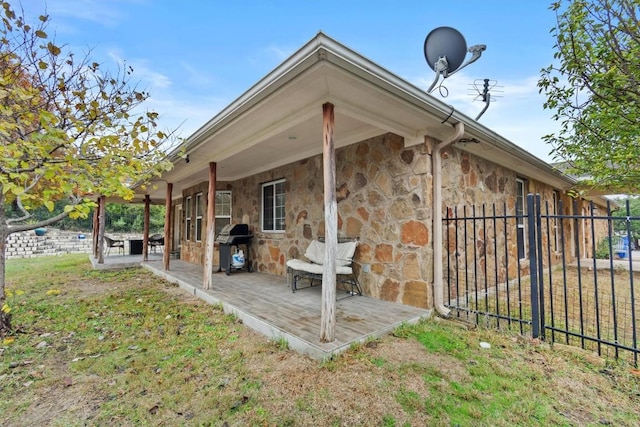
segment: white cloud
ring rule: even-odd
[[[186,62],[180,62],[180,66],[184,72],[183,82],[188,85],[201,86],[209,86],[213,84],[216,80],[214,76],[210,73],[196,67]]]
[[[288,58],[293,52],[292,49],[284,48],[282,48],[278,46],[272,44],[266,49],[266,53],[270,56],[275,57],[275,59],[279,62],[281,62]]]
[[[55,0],[47,4],[47,13],[56,16],[56,18],[70,18],[92,22],[108,27],[114,26],[122,20],[125,16],[121,11],[120,4],[135,3],[146,3],[146,0],[112,0],[108,1],[98,0]]]
[[[145,104],[145,107],[155,111],[159,113],[159,127],[164,130],[177,130],[177,136],[185,138],[191,135],[227,105],[231,101],[212,97],[189,97],[181,96],[171,93],[165,93],[158,96],[152,95]]]
[[[140,88],[149,91],[164,89],[170,87],[172,84],[170,77],[160,72],[154,70],[149,67],[149,60],[143,58],[139,58],[131,60],[124,60],[119,50],[113,49],[107,52],[107,56],[121,69],[124,65],[133,69],[132,79],[132,83],[138,84]]]

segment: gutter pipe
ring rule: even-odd
[[[433,213],[433,243],[434,247],[433,254],[434,280],[433,284],[434,290],[434,305],[438,314],[445,318],[449,317],[450,310],[444,306],[444,300],[443,265],[442,261],[443,251],[442,200],[442,170],[441,153],[444,148],[456,142],[463,136],[465,128],[463,122],[458,122],[455,126],[455,132],[452,136],[436,145],[432,153],[433,197],[432,201]]]

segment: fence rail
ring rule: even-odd
[[[640,218],[630,216],[628,204],[625,216],[612,216],[610,205],[602,216],[592,203],[586,214],[579,211],[577,203],[572,204],[572,214],[559,214],[565,211],[561,203],[557,206],[541,203],[539,195],[528,195],[526,209],[522,209],[522,214],[509,213],[506,204],[448,210],[444,219],[446,254],[445,262],[448,291],[446,304],[459,317],[499,328],[516,329],[521,333],[594,351],[603,356],[628,359],[637,366],[640,353],[638,345],[637,317],[640,313],[640,302],[634,285],[640,274],[640,253],[635,253],[630,224]]]

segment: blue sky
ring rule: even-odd
[[[558,127],[551,119],[551,112],[542,108],[544,100],[536,86],[541,70],[553,61],[553,40],[549,32],[556,18],[545,0],[497,0],[347,1],[325,0],[321,1],[113,0],[21,0],[27,15],[40,14],[46,10],[51,19],[49,30],[59,44],[66,44],[78,55],[91,48],[91,58],[114,70],[123,59],[134,68],[134,79],[152,94],[147,107],[160,113],[162,128],[174,128],[180,124],[180,137],[188,136],[321,31],[402,78],[427,91],[435,76],[426,63],[423,54],[424,39],[432,29],[442,26],[452,26],[464,35],[467,45],[486,44],[487,48],[480,59],[444,82],[449,95],[443,100],[473,118],[485,105],[475,100],[471,86],[475,80],[487,78],[497,81],[499,92],[480,122],[543,160],[551,161],[550,147],[541,140],[542,135],[555,131]],[[17,0],[10,0],[16,9],[21,5]]]

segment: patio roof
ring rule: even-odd
[[[337,149],[390,131],[405,138],[405,146],[423,143],[425,135],[441,141],[451,134],[453,125],[463,121],[466,130],[461,142],[456,147],[514,170],[524,175],[561,189],[568,189],[575,183],[573,179],[435,97],[416,87],[322,33],[318,33],[313,39],[209,121],[169,155],[175,166],[145,190],[138,186],[136,201],[148,194],[156,202],[165,199],[167,182],[173,184],[173,198],[179,198],[183,189],[208,180],[208,162],[216,162],[218,181],[232,181],[322,153],[322,103],[329,102],[335,105],[335,145]]]

